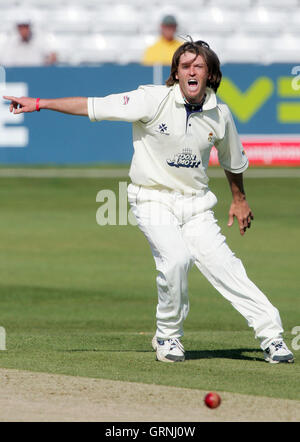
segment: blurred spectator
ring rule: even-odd
[[[57,60],[56,54],[47,49],[46,39],[42,37],[37,37],[33,35],[31,24],[28,19],[25,19],[16,23],[16,32],[5,41],[5,46],[2,48],[0,56],[0,63],[5,66],[37,66],[54,64]]]
[[[163,19],[160,26],[161,35],[158,41],[153,45],[146,49],[142,62],[145,65],[152,65],[157,64],[166,65],[170,65],[172,60],[173,55],[176,50],[183,43],[175,39],[175,34],[178,26],[177,22],[174,16],[170,15],[166,15]]]

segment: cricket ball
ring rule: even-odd
[[[207,407],[212,408],[216,408],[220,405],[221,401],[221,397],[215,392],[210,392],[208,393],[207,393],[204,399],[204,401]]]

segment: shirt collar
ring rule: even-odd
[[[214,108],[217,107],[217,101],[215,92],[214,92],[211,88],[207,87],[205,93],[206,93],[206,97],[205,101],[203,105],[203,111],[209,110]],[[182,95],[179,84],[177,82],[174,86],[175,97],[175,101],[180,104],[185,104],[185,101]]]

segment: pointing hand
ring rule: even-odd
[[[7,96],[2,97],[7,100],[11,101],[10,106],[9,108],[11,113],[18,114],[32,112],[36,111],[36,100],[35,98],[25,97],[21,97]]]

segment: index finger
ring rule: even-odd
[[[12,96],[3,96],[3,98],[7,100],[12,101],[16,100],[16,97]]]

